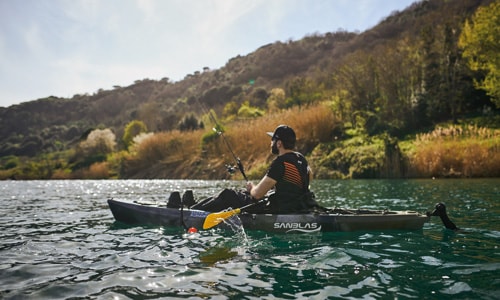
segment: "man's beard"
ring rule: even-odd
[[[271,153],[276,155],[279,154],[279,151],[277,147],[276,143],[274,143],[272,144]]]

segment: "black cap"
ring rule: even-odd
[[[296,141],[296,136],[294,130],[290,127],[286,125],[279,125],[275,130],[274,132],[267,132],[268,135],[272,137],[272,139],[281,140],[285,142],[293,143],[293,145]]]

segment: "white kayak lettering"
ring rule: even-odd
[[[305,229],[314,230],[318,229],[318,224],[316,223],[300,223],[296,222],[288,223],[290,222],[282,223],[284,222],[280,223],[276,222],[278,223],[274,223],[274,228],[277,229]]]

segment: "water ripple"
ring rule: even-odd
[[[248,299],[345,298],[384,299],[388,298],[497,299],[500,289],[499,214],[498,191],[499,181],[409,181],[318,181],[315,191],[325,206],[337,206],[398,209],[423,211],[431,209],[438,200],[447,200],[450,216],[465,232],[458,233],[444,230],[438,219],[416,232],[320,233],[308,235],[276,235],[259,232],[246,232],[234,224],[235,231],[202,231],[193,235],[185,234],[181,228],[131,227],[114,222],[105,201],[109,197],[122,197],[137,200],[164,202],[168,194],[175,190],[196,189],[198,199],[212,194],[224,187],[239,186],[239,182],[144,180],[120,181],[48,181],[0,182],[0,229],[2,233],[0,248],[0,299],[133,299],[156,298]]]

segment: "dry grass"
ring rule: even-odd
[[[132,146],[130,155],[123,156],[119,173],[119,177],[130,178],[188,178],[193,177],[179,172],[190,172],[195,161],[199,158],[201,151],[201,139],[204,132],[200,130],[187,132],[182,132],[176,130],[151,134],[141,140],[139,143]]]
[[[85,175],[85,178],[92,179],[105,179],[109,178],[109,167],[107,162],[99,162],[91,165]]]
[[[297,148],[304,148],[307,143],[327,142],[331,137],[331,133],[336,124],[332,111],[327,106],[321,105],[316,105],[302,109],[296,108],[277,113],[271,114],[264,117],[248,121],[239,121],[231,126],[228,131],[228,135],[234,140],[235,148],[243,153],[269,149],[270,143],[270,139],[266,132],[272,132],[278,126],[282,124],[289,125],[295,130],[297,137]]]
[[[134,159],[142,163],[143,165],[150,166],[160,161],[169,162],[187,160],[193,156],[193,152],[198,154],[202,131],[181,132],[177,130],[173,131],[157,133],[149,136],[133,147],[135,154]]]
[[[245,121],[238,121],[227,128],[226,137],[235,152],[244,162],[248,162],[252,166],[259,167],[259,165],[265,163],[270,157],[270,151],[271,139],[265,132],[272,132],[277,126],[284,124],[292,127],[296,133],[297,137],[296,149],[301,152],[306,153],[310,152],[319,142],[328,142],[332,137],[333,128],[338,125],[330,108],[324,105],[315,105],[309,107],[300,109],[296,108],[272,114],[256,119]]]
[[[301,109],[297,108],[252,119],[235,121],[224,125],[225,129],[223,136],[207,139],[207,135],[213,134],[211,129],[213,125],[201,130],[187,132],[173,131],[158,133],[145,138],[131,149],[132,157],[126,162],[130,174],[148,167],[153,167],[159,163],[170,166],[172,173],[165,176],[173,175],[178,170],[188,169],[192,171],[191,177],[204,177],[194,172],[205,173],[211,168],[222,169],[225,163],[234,164],[235,160],[226,144],[225,139],[236,156],[240,158],[246,169],[251,173],[251,169],[261,171],[269,161],[270,156],[270,137],[265,134],[269,131],[273,131],[279,124],[286,124],[294,128],[298,137],[297,149],[302,152],[310,151],[317,143],[327,141],[331,136],[332,129],[336,126],[336,121],[330,108],[321,104]]]
[[[8,169],[10,170],[0,170],[0,180],[6,180],[12,178],[14,175],[14,170],[12,169]]]
[[[73,176],[69,170],[67,170],[57,169],[57,171],[56,169],[52,175],[51,179],[56,179],[60,180],[67,179],[73,179]]]
[[[75,172],[72,173],[73,178],[88,179],[108,179],[109,177],[109,166],[107,162],[98,162],[93,164],[87,169],[79,170]]]
[[[459,126],[457,125],[451,125],[447,127],[438,127],[433,131],[429,133],[419,134],[416,137],[416,142],[431,142],[447,140],[461,140],[465,138],[484,140],[491,139],[500,138],[500,130],[491,129],[474,125]]]
[[[415,152],[411,159],[411,165],[413,170],[413,176],[420,177],[496,177],[500,176],[500,130],[496,130],[471,126],[463,127],[455,126],[451,126],[447,128],[438,128],[432,132],[426,134],[418,135],[415,144]]]

